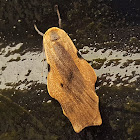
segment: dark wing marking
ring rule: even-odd
[[[68,82],[71,83],[74,77],[73,71],[70,71],[67,77]]]
[[[63,81],[64,81],[63,86],[67,88],[67,90],[71,91],[74,90],[78,92],[76,93],[82,93],[85,86],[83,81],[84,81],[83,77],[75,63],[72,57],[71,56],[60,43],[56,42],[53,46],[54,49],[56,54],[54,59],[57,69],[59,72],[61,76]]]
[[[60,84],[62,88],[63,86],[62,82],[61,84]]]

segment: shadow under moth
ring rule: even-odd
[[[45,34],[41,33],[43,34],[43,44],[45,51],[47,61],[49,68],[49,70],[47,78],[47,85],[48,91],[51,97],[56,99],[61,105],[63,112],[63,113],[70,121],[72,125],[74,130],[78,133],[83,129],[88,126],[101,125],[102,121],[99,110],[99,99],[95,92],[95,83],[97,79],[96,75],[93,68],[88,64],[88,62],[81,57],[72,41],[65,31],[61,29],[56,27],[51,27],[53,28],[48,29]],[[39,34],[41,34],[38,30],[35,25],[35,27]],[[58,12],[58,17],[60,20],[60,16]]]

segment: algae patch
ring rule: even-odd
[[[126,104],[124,106],[126,110],[131,112],[134,113],[140,113],[140,102],[136,102],[131,100],[132,101],[130,101]]]
[[[31,90],[24,90],[8,89],[0,90],[0,113],[1,111],[0,118],[0,127],[1,129],[0,138],[4,140],[5,139],[9,139],[13,136],[14,139],[21,139],[25,140],[29,139],[40,140],[56,140],[61,139],[63,138],[65,133],[64,128],[66,131],[71,131],[73,130],[70,124],[63,114],[59,104],[54,100],[47,94],[46,93],[46,85],[37,84],[33,84],[35,85],[32,85]]]
[[[20,61],[21,60],[20,57],[16,57],[18,58],[13,59],[15,58],[10,59],[8,62],[16,61]]]
[[[48,135],[47,136],[47,137],[51,137],[42,123],[33,116],[26,110],[22,107],[15,103],[10,99],[7,97],[0,94],[0,113],[1,111],[0,118],[0,126],[1,130],[0,135],[0,139],[5,140],[23,139],[34,139],[36,140],[45,138],[44,134]]]

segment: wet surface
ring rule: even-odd
[[[8,46],[5,48],[1,49],[1,57],[0,55],[1,63],[1,73],[0,77],[1,79],[1,83],[0,88],[3,89],[13,87],[15,84],[15,88],[17,89],[21,89],[28,88],[29,84],[30,86],[32,82],[42,83],[45,84],[47,80],[46,81],[47,71],[47,64],[45,60],[43,63],[43,52],[26,52],[26,53],[22,55],[17,52],[21,47],[22,47],[23,43],[20,43],[16,45],[13,47]],[[44,76],[42,75],[43,73],[44,75]]]
[[[27,24],[31,19],[28,13],[28,7],[26,13],[27,17],[26,22],[27,27],[21,25],[23,20],[17,17],[17,23],[10,22],[12,24],[4,23],[5,18],[1,19],[0,25],[4,24],[3,28],[0,33],[0,139],[5,140],[32,140],[30,139],[39,140],[89,140],[98,139],[113,140],[121,139],[136,140],[140,138],[140,124],[139,120],[140,112],[140,34],[140,27],[138,23],[132,24],[130,23],[135,22],[129,17],[129,22],[125,20],[125,24],[121,22],[111,28],[106,23],[102,21],[103,19],[97,11],[92,12],[101,20],[100,27],[99,24],[99,20],[94,19],[94,23],[92,21],[89,10],[83,9],[84,12],[82,20],[79,11],[83,8],[84,3],[79,3],[73,2],[68,9],[63,5],[61,10],[63,23],[62,25],[73,41],[82,57],[94,68],[98,78],[96,84],[96,92],[100,100],[100,108],[103,124],[97,127],[88,127],[78,134],[75,133],[68,119],[63,114],[60,106],[58,102],[50,97],[47,91],[47,73],[48,69],[45,57],[42,51],[42,37],[37,34],[32,28],[30,30],[31,25]],[[57,18],[54,13],[52,6],[47,6],[51,9],[49,13],[55,17],[53,20],[51,16],[50,18],[51,23],[45,27],[41,27],[44,32],[49,28],[49,26],[57,25]],[[35,18],[39,17],[38,22],[42,19],[39,11]],[[81,27],[77,21],[76,22],[77,17],[83,24]],[[86,7],[88,8],[92,6],[92,2],[88,1],[89,6]],[[63,14],[63,10],[67,10],[67,15]],[[88,20],[84,14],[87,12],[89,18]],[[111,16],[108,16],[103,15],[106,19]],[[100,5],[98,10],[102,11]],[[33,1],[27,5],[30,7],[30,6]],[[8,21],[13,20],[8,17]],[[20,17],[20,11],[17,15]],[[73,4],[75,8],[71,8]],[[119,17],[115,18],[119,21]],[[98,28],[95,24],[98,23]],[[101,23],[105,26],[104,29]]]

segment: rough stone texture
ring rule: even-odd
[[[128,1],[130,0],[111,0],[113,1],[105,0],[72,0],[68,1],[62,0],[59,1],[55,0],[50,1],[44,0],[39,1],[37,0],[0,0],[0,44],[1,42],[0,49],[5,48],[8,44],[12,48],[16,44],[23,42],[22,47],[14,52],[9,52],[6,57],[18,53],[22,55],[23,54],[30,51],[42,51],[42,37],[38,35],[34,29],[33,25],[35,22],[37,26],[43,33],[49,28],[53,26],[58,26],[58,19],[55,11],[54,10],[54,5],[58,3],[62,21],[62,26],[72,39],[78,49],[87,46],[95,48],[98,50],[103,48],[105,51],[111,48],[113,50],[123,50],[134,53],[140,52],[140,27],[139,25],[140,21],[139,14],[140,11],[139,6],[139,0]],[[33,83],[27,90],[16,90],[15,87],[23,82],[28,83],[26,77],[30,74],[30,70],[27,70],[27,75],[25,76],[25,80],[18,83],[12,83],[14,89],[8,89],[0,90],[0,116],[0,139],[5,140],[13,140],[17,139],[26,140],[74,140],[116,140],[121,139],[135,140],[140,139],[140,134],[139,136],[140,128],[139,120],[140,112],[140,99],[139,95],[140,87],[140,77],[133,84],[129,84],[127,87],[121,86],[114,86],[108,87],[108,85],[101,85],[105,78],[103,77],[97,80],[97,87],[101,86],[100,89],[96,90],[100,100],[100,109],[103,122],[102,126],[85,128],[81,133],[77,134],[74,132],[70,123],[66,117],[62,113],[61,108],[58,102],[50,97],[46,92],[47,89],[45,85]],[[103,59],[97,59],[98,64],[94,62],[93,67],[99,70],[105,60]],[[113,64],[118,66],[119,60],[113,60],[107,63],[109,65]],[[122,67],[126,67],[132,63],[131,60]],[[6,69],[7,65],[2,67],[2,71],[0,74]],[[139,60],[135,61],[136,65],[140,65]],[[120,82],[119,76],[117,83]],[[53,102],[49,103],[50,98]],[[11,60],[16,62],[20,60],[18,60]]]

